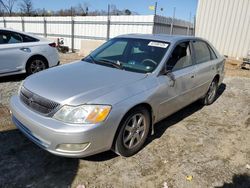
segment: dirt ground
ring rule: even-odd
[[[226,77],[219,89],[219,94],[215,103],[209,106],[202,106],[197,102],[174,114],[156,125],[156,134],[150,137],[145,147],[137,154],[129,158],[124,158],[116,155],[111,152],[107,152],[81,159],[64,158],[55,156],[41,149],[27,139],[17,130],[11,122],[8,106],[9,97],[16,92],[25,75],[0,78],[0,187],[72,187],[82,188],[95,187],[139,187],[190,188],[203,188],[210,187],[231,188],[235,187],[242,188],[250,188],[250,86],[250,70],[243,70],[229,62],[226,66]],[[76,54],[65,54],[60,56],[62,64],[81,58]]]

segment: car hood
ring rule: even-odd
[[[46,70],[33,75],[27,78],[24,83],[24,87],[34,93],[43,97],[59,103],[64,104],[76,105],[83,104],[107,94],[116,90],[120,88],[136,82],[146,77],[146,74],[143,74],[126,71],[99,65],[86,62],[80,61]]]

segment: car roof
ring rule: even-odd
[[[10,28],[1,28],[0,26],[0,30],[9,31],[18,33],[26,35],[37,39],[40,41],[49,41],[47,39],[34,35],[29,33],[20,31],[21,30],[17,30]]]
[[[172,43],[179,42],[177,41],[184,40],[193,40],[195,39],[204,40],[204,39],[192,36],[176,35],[160,34],[127,34],[125,35],[121,35],[116,37],[119,38],[133,38],[140,39],[157,40]]]

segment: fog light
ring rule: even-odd
[[[72,153],[73,152],[81,152],[87,149],[87,147],[91,144],[89,143],[83,143],[79,144],[59,144],[56,149],[57,151],[66,152]]]

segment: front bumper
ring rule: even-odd
[[[23,104],[20,100],[18,96],[11,97],[10,107],[12,114],[12,118],[13,122],[20,131],[24,133],[29,139],[42,148],[54,154],[62,156],[73,157],[83,157],[91,155],[105,151],[111,149],[112,144],[115,133],[117,127],[114,118],[109,118],[104,122],[100,124],[94,125],[89,125],[75,126],[63,123],[52,118],[43,116],[36,113],[31,110]],[[82,144],[84,143],[88,143],[87,147],[79,152],[65,152],[57,149],[60,144]]]

